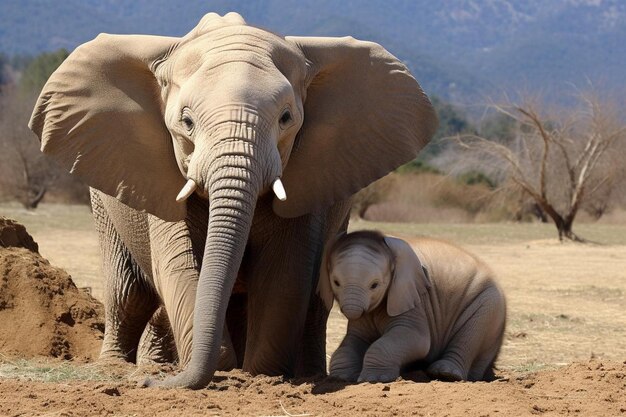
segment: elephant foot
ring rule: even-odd
[[[337,379],[348,382],[356,382],[359,376],[359,371],[353,371],[341,369],[335,370],[331,369],[329,373],[329,377]]]
[[[150,321],[144,330],[139,342],[137,354],[137,364],[155,364],[174,363],[178,361],[178,355],[176,345],[167,314],[162,305],[153,315]]]
[[[435,362],[430,365],[427,370],[427,374],[432,378],[444,381],[453,382],[458,381],[462,381],[466,379],[465,374],[459,366],[452,362],[448,360],[443,359]]]
[[[161,352],[154,352],[144,353],[142,352],[137,360],[137,365],[152,365],[171,364],[176,362],[177,358]]]
[[[382,382],[380,383],[392,382],[396,380],[399,376],[399,369],[363,369],[356,381],[360,383],[364,382],[375,383]]]
[[[103,363],[134,363],[134,359],[133,361],[128,354],[125,354],[120,351],[116,349],[106,349],[102,350],[98,358],[98,362]]]
[[[175,344],[174,344],[173,339],[143,339],[143,337],[138,349],[137,360],[137,365],[166,364],[178,363],[178,357]]]

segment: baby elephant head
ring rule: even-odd
[[[348,234],[343,234],[328,244],[322,265],[318,290],[329,311],[332,307],[334,297],[338,301],[342,313],[350,320],[358,319],[365,313],[375,310],[386,297],[387,313],[391,316],[396,316],[421,305],[420,297],[423,297],[430,285],[421,263],[410,245],[401,239],[386,237],[375,231],[359,231]]]

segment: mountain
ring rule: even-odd
[[[144,33],[180,36],[192,28],[203,14],[210,11],[218,12],[239,11],[250,24],[267,28],[279,33],[295,35],[335,36],[350,35],[379,42],[408,64],[427,91],[457,102],[476,102],[491,96],[523,89],[533,91],[541,90],[548,94],[565,89],[574,89],[570,85],[584,86],[589,78],[608,91],[625,92],[626,44],[626,0],[389,0],[382,2],[355,0],[302,0],[298,2],[283,0],[188,0],[184,2],[169,0],[22,0],[18,2],[1,0],[0,8],[0,52],[7,54],[31,54],[64,47],[70,50],[100,33]]]

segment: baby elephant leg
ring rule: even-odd
[[[495,343],[485,349],[483,353],[475,360],[470,369],[468,376],[468,381],[491,381],[495,380],[494,367],[495,362],[499,353],[504,333],[502,333]]]
[[[430,346],[430,339],[427,332],[419,331],[414,328],[410,328],[402,326],[398,326],[390,329],[385,332],[382,337],[372,344],[365,355],[363,363],[363,368],[358,378],[358,382],[390,382],[395,380],[399,377],[402,367],[410,363],[424,358],[428,353]]]
[[[505,316],[505,304],[504,299],[498,288],[494,286],[486,289],[469,304],[457,320],[455,327],[452,331],[453,337],[445,348],[441,357],[430,365],[427,371],[430,376],[434,378],[447,381],[474,380],[483,380],[488,369],[493,365],[500,347],[504,330]]]
[[[348,331],[340,345],[331,357],[329,369],[329,376],[351,382],[355,382],[359,376],[362,366],[364,356],[370,344]]]

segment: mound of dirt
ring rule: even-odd
[[[20,247],[28,249],[33,252],[38,252],[38,245],[27,231],[24,226],[13,220],[0,216],[0,247],[8,248],[13,247]]]
[[[0,219],[0,235],[3,247],[0,247],[0,354],[21,357],[50,356],[65,359],[91,360],[97,358],[101,344],[104,328],[102,305],[86,292],[77,288],[68,274],[64,271],[50,265],[48,261],[36,253],[37,245],[23,227],[12,220]]]

